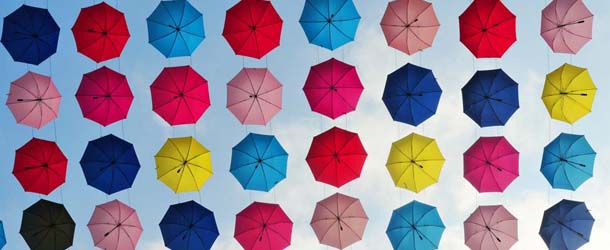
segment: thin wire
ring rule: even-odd
[[[201,190],[202,189],[198,190],[198,193],[199,201],[202,205],[203,203],[202,199],[203,201]]]
[[[129,205],[131,206],[132,204],[131,197],[131,193],[130,189],[127,189],[128,204]]]

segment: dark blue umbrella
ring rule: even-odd
[[[506,123],[519,107],[518,88],[518,84],[499,68],[495,70],[489,70],[477,71],[467,84],[462,88],[463,102],[463,111],[481,127],[502,126]]]
[[[23,5],[22,6],[4,18],[3,30],[1,41],[13,59],[18,62],[22,62],[37,65],[44,61],[56,52],[60,29],[48,10],[31,6]]]
[[[193,201],[187,202],[171,205],[159,225],[160,227],[165,246],[173,250],[210,250],[219,233],[213,212]]]
[[[568,200],[563,200],[545,211],[541,226],[539,233],[549,249],[563,249],[568,250],[577,249],[589,242],[592,229],[595,220],[590,213],[584,202],[580,202]]]
[[[139,170],[140,166],[135,150],[132,144],[111,134],[89,142],[80,162],[83,171],[88,184],[93,187],[107,194],[111,194],[131,187]]]
[[[163,54],[168,58],[173,57],[190,56],[205,38],[204,24],[202,13],[197,10],[187,0],[175,0],[171,1],[161,1],[157,7],[147,19],[149,42]]]
[[[230,171],[240,183],[245,190],[255,190],[267,192],[286,177],[288,155],[277,139],[273,136],[250,133],[239,143],[233,148]]]
[[[352,0],[306,0],[301,17],[299,21],[310,43],[332,50],[354,40],[358,25],[361,18]]]
[[[394,120],[416,126],[429,118],[435,114],[438,106],[442,91],[431,70],[411,64],[407,64],[388,75],[383,95],[383,100],[389,112]]]

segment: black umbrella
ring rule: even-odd
[[[28,245],[33,250],[64,250],[73,245],[73,240],[75,227],[75,223],[63,205],[42,199],[23,211],[23,215],[20,233]]]

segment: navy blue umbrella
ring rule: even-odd
[[[160,227],[165,246],[173,250],[209,250],[212,246],[219,235],[219,233],[213,212],[193,201],[171,205],[159,225]]]
[[[594,219],[587,208],[584,202],[580,202],[568,200],[562,200],[544,212],[544,215],[539,233],[542,238],[545,242],[549,249],[578,249],[589,241],[592,229],[594,223]]]
[[[499,68],[495,70],[489,70],[477,71],[467,84],[462,88],[463,102],[463,111],[481,127],[502,126],[506,123],[519,107],[518,88],[518,84]]]

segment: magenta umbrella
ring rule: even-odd
[[[481,206],[476,209],[464,223],[465,244],[472,250],[486,250],[490,249],[501,250],[509,250],[518,240],[518,220],[506,209],[500,205],[494,206]]]
[[[337,193],[317,203],[310,225],[313,229],[320,243],[340,249],[343,249],[361,240],[364,233],[368,218],[359,200],[355,198]]]
[[[227,85],[227,107],[242,124],[261,125],[265,125],[281,110],[282,104],[282,85],[272,74],[267,68],[243,68]]]
[[[107,250],[135,250],[138,241],[141,235],[143,230],[136,212],[134,209],[117,200],[112,201],[101,205],[97,205],[87,226],[89,229],[94,242],[95,246]]]
[[[587,8],[582,0],[553,0],[550,4],[545,7],[542,12],[541,31],[541,35],[554,52],[561,53],[576,54],[586,43],[592,39],[593,15],[589,9]]]
[[[435,37],[440,25],[431,3],[423,0],[394,0],[389,3],[381,22],[381,26],[388,45],[410,55],[432,46]]]
[[[480,193],[489,192],[503,192],[511,182],[519,176],[519,152],[503,137],[480,137],[464,154],[464,176]]]
[[[18,79],[12,82],[10,88],[6,105],[8,106],[17,122],[38,129],[44,126],[58,117],[59,107],[61,100],[61,96],[50,77],[35,73],[30,71]]]

